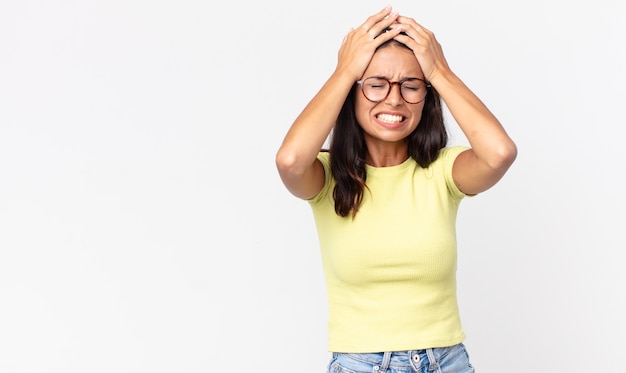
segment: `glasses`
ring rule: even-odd
[[[422,79],[418,78],[407,78],[397,82],[391,82],[387,79],[382,77],[369,77],[365,79],[355,82],[360,85],[364,95],[370,102],[380,102],[386,99],[390,92],[391,86],[395,84],[399,86],[400,90],[400,94],[404,101],[411,104],[415,104],[424,100],[427,94],[427,88],[432,87],[429,83]]]

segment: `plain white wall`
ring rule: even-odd
[[[274,169],[274,154],[291,122],[332,72],[343,35],[387,3],[355,1],[271,2],[233,1],[213,5],[205,1],[18,1],[0,0],[0,372],[179,372],[240,371],[323,372],[327,363],[325,290],[315,231],[308,205],[287,194]],[[616,0],[575,3],[563,1],[399,1],[390,4],[434,31],[454,71],[492,108],[519,146],[519,158],[499,185],[482,195],[463,202],[459,216],[459,297],[469,352],[479,373],[615,371],[626,331],[626,275],[623,268],[626,152],[623,147],[626,50],[625,4]],[[466,143],[451,120],[453,142]]]

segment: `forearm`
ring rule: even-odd
[[[504,162],[510,164],[515,157],[516,153],[515,145],[498,120],[475,94],[451,71],[447,71],[439,75],[431,82],[436,88],[451,114],[468,140],[477,158],[493,169],[502,167]]]
[[[277,163],[281,166],[290,168],[295,173],[301,173],[312,165],[318,153],[326,140],[336,121],[342,106],[354,83],[353,79],[337,70],[326,82],[293,123],[277,153]]]

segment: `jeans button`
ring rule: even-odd
[[[419,363],[420,361],[420,359],[419,354],[414,354],[412,358],[412,359],[414,363]]]
[[[377,371],[379,371],[380,367],[378,366],[374,366],[374,370]]]

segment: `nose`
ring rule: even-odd
[[[403,103],[404,101],[401,94],[401,88],[398,82],[390,82],[389,92],[385,100],[385,102],[386,102],[393,106],[397,106]]]

